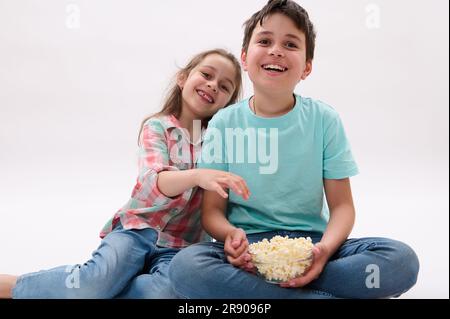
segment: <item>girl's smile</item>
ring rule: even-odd
[[[202,98],[201,99],[205,101],[210,104],[214,104],[215,101],[213,97],[212,97],[207,93],[205,91],[198,89],[200,90],[197,90],[198,95]]]

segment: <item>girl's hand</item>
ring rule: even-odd
[[[244,179],[234,174],[222,171],[210,169],[196,169],[196,185],[206,190],[215,191],[224,198],[228,198],[228,195],[225,189],[231,189],[237,194],[241,196],[246,200],[249,198],[250,194],[248,187]]]
[[[236,228],[226,236],[224,247],[224,251],[227,257],[228,262],[233,265],[247,271],[251,271],[253,269],[253,265],[251,263],[251,257],[248,252],[248,248],[249,244],[244,231],[240,228]]]
[[[281,283],[280,282],[280,286],[286,288],[295,288],[302,287],[308,284],[314,280],[318,278],[330,257],[329,252],[326,246],[319,242],[313,248],[313,262],[312,264],[305,274],[304,273],[301,277],[295,278],[287,282]]]

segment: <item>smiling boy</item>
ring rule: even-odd
[[[398,296],[412,287],[416,283],[419,266],[417,256],[409,246],[401,242],[385,238],[347,239],[353,227],[355,214],[349,178],[359,173],[340,117],[334,109],[321,101],[294,94],[295,86],[311,74],[314,54],[315,31],[306,11],[292,0],[271,0],[263,9],[257,12],[247,21],[242,49],[242,64],[253,84],[254,96],[218,112],[210,122],[202,154],[202,167],[226,171],[240,176],[246,181],[252,196],[246,200],[231,191],[227,200],[212,192],[205,192],[202,209],[202,223],[205,229],[217,242],[196,244],[177,254],[170,265],[169,275],[174,289],[181,297],[196,298],[382,298]],[[315,244],[313,265],[303,276],[275,286],[252,274],[254,270],[248,250],[248,244],[265,238],[270,239],[277,235],[295,237],[310,237]],[[277,130],[277,145],[278,167],[269,174],[261,174],[257,163],[248,160],[244,163],[233,161],[230,155],[244,152],[236,147],[254,147],[256,154],[260,155],[259,141],[270,140],[270,130]],[[247,143],[234,143],[226,137],[222,144],[222,150],[211,155],[207,146],[217,131],[225,134],[228,129],[256,129],[258,145],[253,145],[246,135]],[[367,268],[374,265],[382,276],[377,289],[367,284]]]

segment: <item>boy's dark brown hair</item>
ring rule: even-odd
[[[315,42],[316,34],[314,27],[309,18],[307,11],[295,2],[291,0],[269,0],[267,4],[259,11],[254,14],[251,18],[244,23],[245,29],[244,38],[242,48],[244,52],[247,52],[253,32],[259,22],[262,27],[264,19],[273,14],[280,13],[291,19],[297,27],[300,30],[305,34],[306,44],[306,61],[312,61],[314,57]]]

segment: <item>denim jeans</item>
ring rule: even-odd
[[[12,292],[12,298],[43,299],[73,299],[83,298],[87,299],[122,298],[172,298],[176,297],[171,289],[168,278],[168,264],[179,249],[156,247],[157,233],[154,229],[132,230],[124,230],[120,224],[103,239],[97,250],[93,252],[91,259],[83,264],[62,266],[51,269],[23,275],[18,278],[16,285]]]
[[[227,298],[242,299],[316,299],[339,298],[384,298],[397,297],[411,288],[416,282],[419,269],[419,261],[414,251],[404,243],[386,238],[364,238],[360,239],[348,239],[329,260],[319,278],[302,288],[283,288],[278,285],[269,283],[254,274],[242,270],[228,263],[223,250],[223,243],[217,242],[196,244],[184,249],[174,257],[169,268],[169,276],[173,288],[180,298],[192,298],[201,299],[206,298],[223,299]],[[269,239],[276,235],[295,237],[310,237],[314,243],[321,241],[321,233],[290,231],[278,231],[246,235],[250,243],[256,242],[265,238]]]

